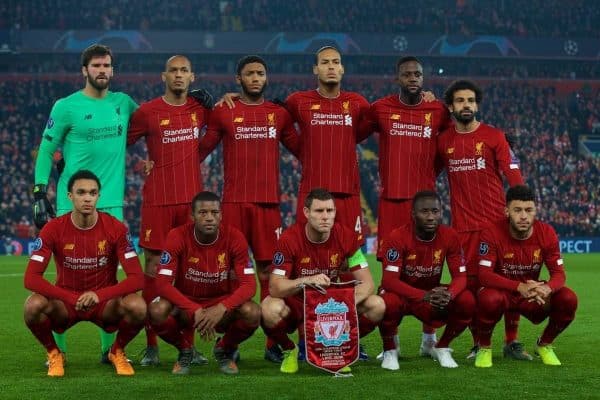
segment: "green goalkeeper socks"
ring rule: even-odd
[[[113,344],[117,333],[108,333],[101,329],[100,328],[101,349],[103,353],[109,351]],[[52,333],[57,345],[61,352],[65,353],[67,352],[66,337],[65,333],[57,333],[53,331]]]
[[[104,353],[110,350],[115,340],[116,334],[117,333],[109,333],[101,329],[100,328],[100,333],[101,345],[102,353]]]
[[[52,333],[56,343],[59,349],[62,353],[66,353],[67,348],[66,345],[66,337],[65,333],[57,333],[53,331]]]

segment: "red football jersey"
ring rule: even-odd
[[[324,188],[335,193],[358,194],[360,190],[360,186],[356,146],[358,138],[358,130],[361,119],[365,118],[369,107],[367,100],[357,93],[341,91],[339,97],[331,99],[321,96],[317,90],[294,92],[286,100],[287,107],[300,128],[300,159],[302,166],[302,174],[299,192],[307,192],[318,187]]]
[[[438,138],[438,153],[447,172],[450,191],[452,226],[459,231],[473,231],[480,230],[490,222],[500,219],[504,216],[505,200],[505,193],[501,174],[505,176],[510,187],[524,182],[519,169],[519,161],[510,148],[502,131],[484,123],[480,124],[474,131],[467,133],[458,133],[453,126]]]
[[[223,202],[232,202],[279,203],[279,140],[294,154],[297,154],[299,140],[290,115],[283,107],[267,101],[261,104],[246,104],[236,99],[235,108],[231,109],[225,106],[215,108],[211,113],[206,135],[201,139],[200,156],[202,160],[215,149],[219,142],[223,140],[224,173]]]
[[[382,247],[383,263],[382,288],[386,290],[415,301],[421,300],[427,291],[439,286],[445,260],[452,278],[449,289],[454,297],[466,288],[466,268],[458,234],[454,229],[444,225],[440,225],[434,238],[429,241],[419,240],[414,231],[414,225],[406,225],[392,231],[389,237],[385,239]]]
[[[194,223],[191,222],[171,230],[167,237],[165,247],[161,257],[157,275],[157,287],[160,295],[166,298],[181,309],[194,311],[200,307],[199,303],[216,298],[222,298],[221,303],[228,309],[234,309],[252,298],[256,290],[256,285],[253,267],[248,254],[248,244],[240,231],[232,227],[221,225],[217,239],[212,244],[203,244],[197,241],[194,230]]]
[[[353,271],[368,267],[367,263],[348,266],[347,260],[361,248],[355,233],[342,225],[335,223],[328,239],[321,243],[316,243],[309,240],[305,230],[306,224],[294,224],[284,232],[278,241],[271,268],[271,273],[292,279],[296,279],[300,277],[316,275],[322,273],[328,276],[332,281],[336,281],[340,274],[346,269]]]
[[[143,190],[143,199],[145,204],[149,206],[156,206],[176,204],[188,204],[196,194],[202,190],[202,178],[200,168],[199,143],[200,131],[206,124],[208,111],[195,100],[189,97],[184,105],[172,105],[165,102],[163,98],[159,97],[141,105],[132,116],[129,124],[127,144],[133,144],[142,137],[146,137],[146,143],[150,160],[154,161],[154,165],[150,173],[146,178]]]
[[[34,250],[30,258],[25,275],[25,288],[51,298],[57,298],[74,306],[80,294],[86,291],[95,291],[101,302],[110,299],[132,293],[142,289],[143,285],[143,274],[138,257],[129,239],[128,231],[124,224],[108,214],[98,211],[98,220],[93,227],[85,229],[76,228],[71,219],[71,213],[52,219],[44,226],[34,244]],[[42,277],[53,254],[57,272],[56,285],[52,285]],[[121,282],[117,282],[117,268],[120,262],[128,277]]]
[[[559,247],[559,241],[555,231],[550,225],[539,221],[534,222],[532,235],[527,239],[523,240],[515,239],[509,234],[509,219],[505,218],[488,226],[481,234],[479,270],[479,278],[482,286],[495,287],[512,291],[516,291],[519,283],[529,280],[538,280],[542,264],[545,264],[550,274],[549,286],[554,290],[561,288],[565,282],[565,275]]]
[[[439,133],[450,126],[450,115],[446,106],[440,101],[425,102],[424,100],[415,105],[408,105],[400,101],[399,96],[395,94],[383,98],[373,103],[369,113],[369,119],[374,122],[375,130],[380,133],[379,146],[379,171],[382,188],[382,197],[389,199],[411,199],[419,190],[431,190],[435,189],[437,140]]]

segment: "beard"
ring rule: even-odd
[[[104,90],[108,88],[110,82],[110,78],[109,76],[105,76],[106,79],[102,81],[97,81],[99,80],[92,78],[88,73],[87,78],[87,82],[94,88],[99,91]]]
[[[453,111],[455,112],[452,112],[453,117],[459,122],[466,125],[474,121],[476,116],[476,112],[473,112],[469,115],[463,115],[459,112]]]
[[[251,92],[248,88],[244,83],[245,82],[240,82],[241,87],[243,92],[246,96],[254,101],[258,100],[262,97],[267,86],[267,82],[265,80],[265,83],[262,87],[258,92]]]

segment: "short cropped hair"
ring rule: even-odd
[[[202,191],[195,195],[193,199],[192,198],[191,207],[193,212],[196,208],[196,204],[199,202],[212,202],[214,201],[219,203],[220,206],[221,201],[219,197],[215,193],[208,191]]]
[[[408,62],[415,62],[419,64],[420,65],[422,65],[421,61],[416,57],[414,56],[406,56],[399,59],[396,65],[396,71],[399,72],[400,70],[401,65],[402,65]]]
[[[304,201],[304,207],[310,209],[312,204],[315,199],[320,201],[333,200],[333,196],[330,192],[323,188],[314,188],[308,194]]]
[[[423,199],[434,199],[438,201],[441,205],[441,198],[437,192],[428,190],[424,190],[426,191],[420,191],[415,194],[413,198],[412,205],[412,209],[415,210],[417,202]]]
[[[68,192],[72,192],[74,184],[77,180],[84,180],[82,179],[94,180],[98,186],[98,190],[102,189],[101,188],[101,184],[99,178],[92,172],[88,170],[78,170],[69,179],[67,184]]]
[[[333,50],[337,52],[340,56],[341,58],[341,52],[335,47],[330,45],[326,45],[318,49],[315,54],[315,65],[318,65],[319,61],[319,54],[327,50]]]
[[[261,57],[257,55],[249,55],[240,59],[238,62],[236,71],[237,75],[241,75],[241,72],[244,67],[248,64],[253,63],[257,63],[261,64],[265,67],[265,71],[267,68],[266,61]]]

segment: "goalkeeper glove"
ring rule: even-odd
[[[204,107],[208,109],[212,109],[214,105],[213,97],[212,96],[207,90],[203,89],[196,89],[189,92],[188,95],[195,99]]]
[[[47,197],[46,185],[40,184],[34,186],[33,191],[34,202],[33,205],[33,211],[34,223],[39,230],[48,222],[50,218],[54,218],[56,215],[54,210],[50,202]]]

